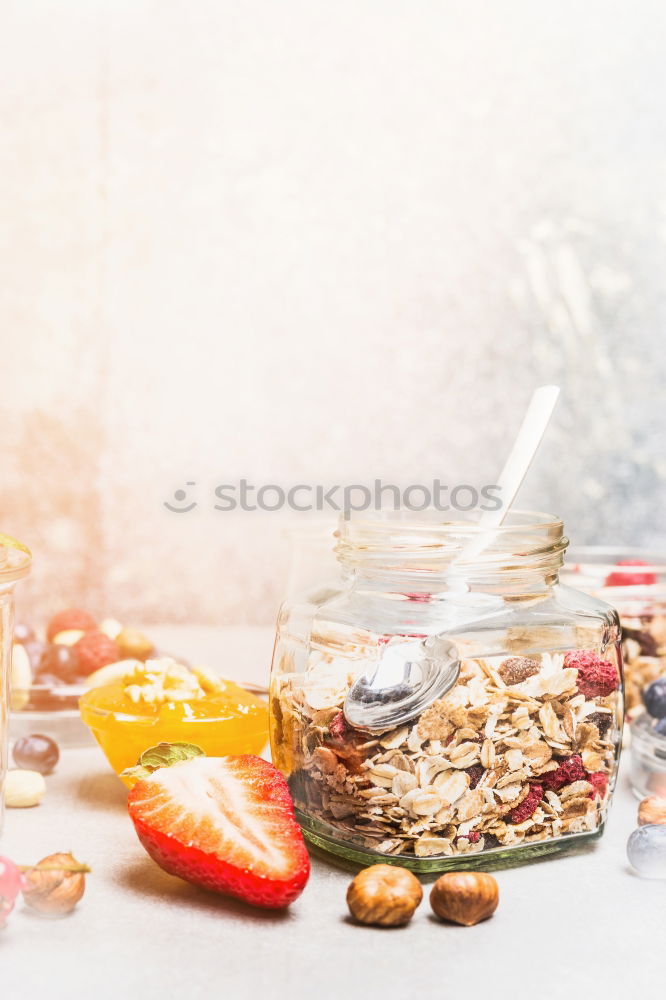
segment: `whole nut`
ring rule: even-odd
[[[470,927],[491,916],[498,906],[499,894],[497,883],[491,875],[481,872],[452,872],[441,876],[433,886],[430,896],[431,907],[438,918]]]
[[[116,619],[110,618],[106,618],[99,624],[99,630],[105,634],[111,639],[115,640],[122,630],[123,628],[122,624]]]
[[[650,796],[641,801],[638,808],[638,822],[639,826],[650,824],[666,824],[666,798],[661,798],[657,796]]]
[[[85,634],[84,630],[76,629],[67,629],[69,630],[60,631],[53,637],[52,642],[55,645],[59,645],[74,646]]]
[[[23,891],[24,902],[31,908],[43,914],[51,916],[62,915],[71,911],[82,897],[85,891],[85,875],[90,869],[85,865],[80,864],[70,853],[56,853],[43,859],[35,866],[23,872],[27,884]]]
[[[46,784],[42,775],[38,771],[19,769],[14,769],[7,772],[5,780],[5,804],[9,807],[25,808],[35,806],[41,802],[46,790]]]
[[[352,916],[361,923],[383,926],[396,926],[405,924],[410,920],[423,897],[422,887],[418,879],[407,869],[386,864],[377,864],[363,870],[352,880],[347,892],[347,903]]]
[[[135,658],[143,661],[153,652],[154,648],[152,641],[137,629],[125,628],[120,631],[114,638],[119,647],[123,658]]]

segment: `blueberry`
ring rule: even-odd
[[[666,677],[661,677],[656,680],[643,691],[643,700],[646,708],[650,715],[658,719],[662,719],[666,718]]]
[[[662,718],[664,719],[659,719],[654,727],[654,731],[660,735],[666,737],[666,718]]]

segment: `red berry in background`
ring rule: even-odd
[[[51,618],[48,624],[46,633],[48,641],[52,641],[55,636],[60,632],[72,630],[80,630],[86,632],[97,629],[97,622],[88,612],[76,608],[72,608],[60,612]]]
[[[79,658],[79,672],[81,676],[86,676],[98,669],[111,663],[117,662],[121,657],[117,643],[102,632],[92,631],[86,633],[73,647]]]
[[[620,570],[619,567],[648,567],[649,564],[640,559],[629,559],[616,562],[616,567],[608,576],[605,581],[605,587],[612,587],[650,585],[656,584],[657,580],[657,575],[653,572],[647,572]]]

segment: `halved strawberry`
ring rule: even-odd
[[[213,758],[198,756],[157,770],[137,781],[129,793],[128,808],[140,840],[149,854],[165,871],[212,890],[231,895],[257,906],[275,908],[287,906],[299,896],[309,878],[309,857],[294,812],[286,780],[270,763],[253,754]]]

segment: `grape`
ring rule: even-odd
[[[0,856],[0,928],[4,926],[7,917],[13,908],[16,897],[23,887],[23,877],[19,870],[13,862],[7,858]]]
[[[13,758],[18,768],[36,771],[43,775],[50,774],[54,769],[60,757],[58,745],[50,737],[40,734],[33,734],[18,739],[15,743],[13,749]]]
[[[654,718],[662,719],[666,717],[666,677],[661,677],[650,684],[643,692],[643,700],[647,710]]]
[[[649,824],[640,827],[633,832],[629,838],[627,845],[627,855],[630,862],[640,876],[645,878],[666,879],[666,826],[658,824]]]
[[[79,659],[77,651],[74,647],[50,644],[46,649],[41,659],[39,669],[39,675],[54,674],[67,683],[73,683],[79,678]]]

